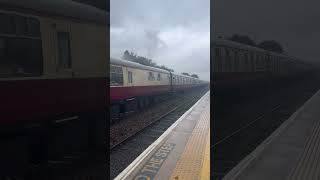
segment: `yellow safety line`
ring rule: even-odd
[[[202,169],[200,179],[203,180],[210,180],[210,129],[209,132],[207,136],[207,141],[205,149],[203,165],[202,164]]]
[[[187,179],[197,180],[201,178],[205,178],[210,179],[210,138],[210,118],[209,107],[201,116],[192,133],[189,138],[183,153],[177,163],[176,167],[171,175],[170,179],[175,180],[189,180]]]

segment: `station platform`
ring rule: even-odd
[[[292,180],[320,180],[320,91],[319,91],[314,95],[297,111],[275,131],[259,146],[250,154],[244,159],[223,178],[225,180],[233,179],[242,180],[285,180],[283,179]]]
[[[143,180],[156,179],[160,180],[169,179],[177,180],[194,179],[210,179],[210,92],[208,92],[196,103],[173,124],[152,144],[126,168],[114,179],[119,180],[128,179]]]

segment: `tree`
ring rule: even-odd
[[[258,46],[259,48],[269,51],[277,52],[278,53],[282,53],[284,52],[281,44],[273,40],[268,40],[261,42]]]
[[[198,79],[199,78],[198,75],[194,74],[193,74],[190,76]]]
[[[123,55],[123,59],[128,60],[132,59],[131,58],[130,54],[128,50],[125,50],[125,51]]]
[[[188,76],[190,76],[188,73],[184,72],[181,74]]]
[[[229,38],[227,39],[229,40],[240,43],[252,46],[256,46],[255,42],[248,36],[246,35],[241,35],[235,34]]]
[[[168,68],[162,65],[163,66],[159,66],[154,62],[152,60],[142,56],[139,56],[133,52],[129,52],[128,50],[125,50],[122,56],[123,59],[134,62],[144,65],[154,67],[159,68],[172,72],[174,72],[174,70]]]
[[[174,70],[170,69],[163,65],[161,66],[160,67],[160,68],[171,72],[174,72]]]

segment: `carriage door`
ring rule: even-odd
[[[56,70],[57,74],[66,77],[71,77],[75,75],[73,71],[73,63],[71,53],[71,36],[70,25],[62,22],[60,22],[54,24],[54,40],[55,54],[56,54],[55,58],[56,66]]]
[[[127,85],[129,86],[133,86],[133,74],[132,70],[127,68]]]

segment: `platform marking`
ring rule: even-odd
[[[210,180],[210,128],[209,131],[207,135],[207,140],[205,149],[204,158],[201,171],[200,178],[202,180]]]
[[[180,158],[177,163],[175,168],[172,173],[170,179],[175,180],[198,179],[204,178],[206,179],[210,179],[210,163],[209,159],[210,155],[208,149],[210,149],[210,110],[210,106],[209,102],[204,103],[208,108],[204,110],[201,114],[200,118],[192,132],[190,137],[188,139],[187,143],[183,152]]]
[[[196,107],[206,98],[210,95],[210,91],[209,91],[199,99],[190,109],[186,112],[173,124],[153,143],[142,153],[125,169],[114,179],[116,180],[120,180],[132,178],[132,174],[135,170],[135,169],[139,167],[139,166],[144,160],[146,158],[164,141],[167,139],[169,135],[182,120],[192,112],[192,110]]]
[[[135,177],[134,179],[137,180],[145,180],[154,179],[161,167],[163,163],[166,159],[172,150],[174,149],[175,145],[174,143],[164,143],[149,159],[139,171],[139,172]]]

